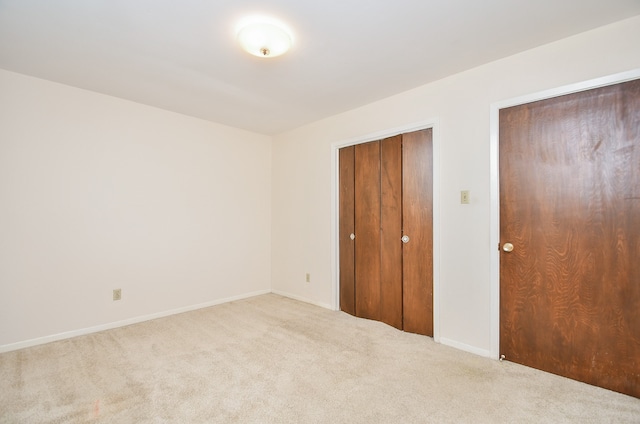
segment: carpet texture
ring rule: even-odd
[[[0,422],[5,423],[640,423],[640,400],[511,363],[494,361],[434,343],[430,338],[402,332],[381,323],[362,319],[270,294],[67,340],[0,354]]]

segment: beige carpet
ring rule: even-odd
[[[510,363],[490,360],[433,343],[430,338],[404,333],[380,323],[356,318],[274,295],[266,295],[143,323],[0,355],[0,423],[406,423],[640,423],[640,400]]]

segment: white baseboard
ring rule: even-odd
[[[290,298],[296,300],[307,303],[322,307],[323,308],[333,310],[335,309],[330,305],[326,303],[314,301],[311,300],[300,296],[277,290],[272,290],[271,292],[275,294]]]
[[[493,360],[493,357],[490,350],[482,349],[453,340],[442,337],[440,339],[440,343],[444,345],[448,346],[464,351],[478,355],[483,357],[492,358]]]
[[[155,319],[191,311],[221,304],[243,299],[271,293],[271,290],[263,290],[249,293],[216,300],[161,312],[127,319],[82,329],[65,332],[0,346],[0,353],[12,351],[43,344],[98,332],[108,330]]]
[[[333,310],[332,306],[326,303],[311,300],[304,297],[278,290],[262,290],[249,293],[220,299],[161,312],[127,319],[95,326],[37,338],[10,344],[0,345],[0,353],[7,352],[66,339],[135,324],[155,319],[226,303],[271,293],[318,306],[326,309]],[[484,357],[493,358],[490,351],[441,337],[439,342],[448,346]]]

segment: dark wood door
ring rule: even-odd
[[[502,251],[500,262],[500,351],[509,360],[640,398],[640,80],[624,83],[500,110],[500,244],[513,243],[512,252]]]
[[[351,146],[339,150],[339,253],[340,257],[339,261],[340,309],[352,315],[355,315],[355,245],[354,240],[351,235],[355,233],[355,212],[354,208],[355,194],[355,147]]]
[[[355,316],[378,320],[400,329],[402,328],[402,255],[401,244],[402,202],[402,152],[401,135],[383,140],[357,145],[354,151],[355,184],[354,188],[355,254]],[[344,175],[349,178],[347,171]]]
[[[380,141],[355,145],[355,272],[355,302],[356,316],[377,320],[380,320],[380,302],[381,298],[380,277],[381,264],[380,259],[381,241],[380,234],[381,216],[380,177]]]
[[[402,208],[403,234],[410,238],[408,242],[403,244],[402,260],[403,266],[403,327],[405,331],[433,336],[433,178],[432,165],[433,161],[432,140],[432,128],[402,135],[402,166],[402,189],[403,201]]]
[[[380,141],[381,161],[380,187],[381,207],[381,222],[380,231],[381,247],[380,256],[381,260],[380,277],[381,291],[380,320],[399,329],[403,329],[403,262],[401,238],[402,234],[402,135],[389,138]]]
[[[339,190],[340,306],[343,311],[360,317],[378,320],[406,331],[433,336],[433,191],[432,129],[428,129],[341,149],[339,153]],[[402,244],[403,228],[412,241]]]

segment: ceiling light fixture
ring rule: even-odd
[[[279,22],[269,18],[257,17],[253,17],[244,20],[239,26],[237,34],[237,38],[243,49],[253,55],[260,57],[268,58],[280,56],[289,50],[292,44],[292,38],[291,34],[284,25]]]

